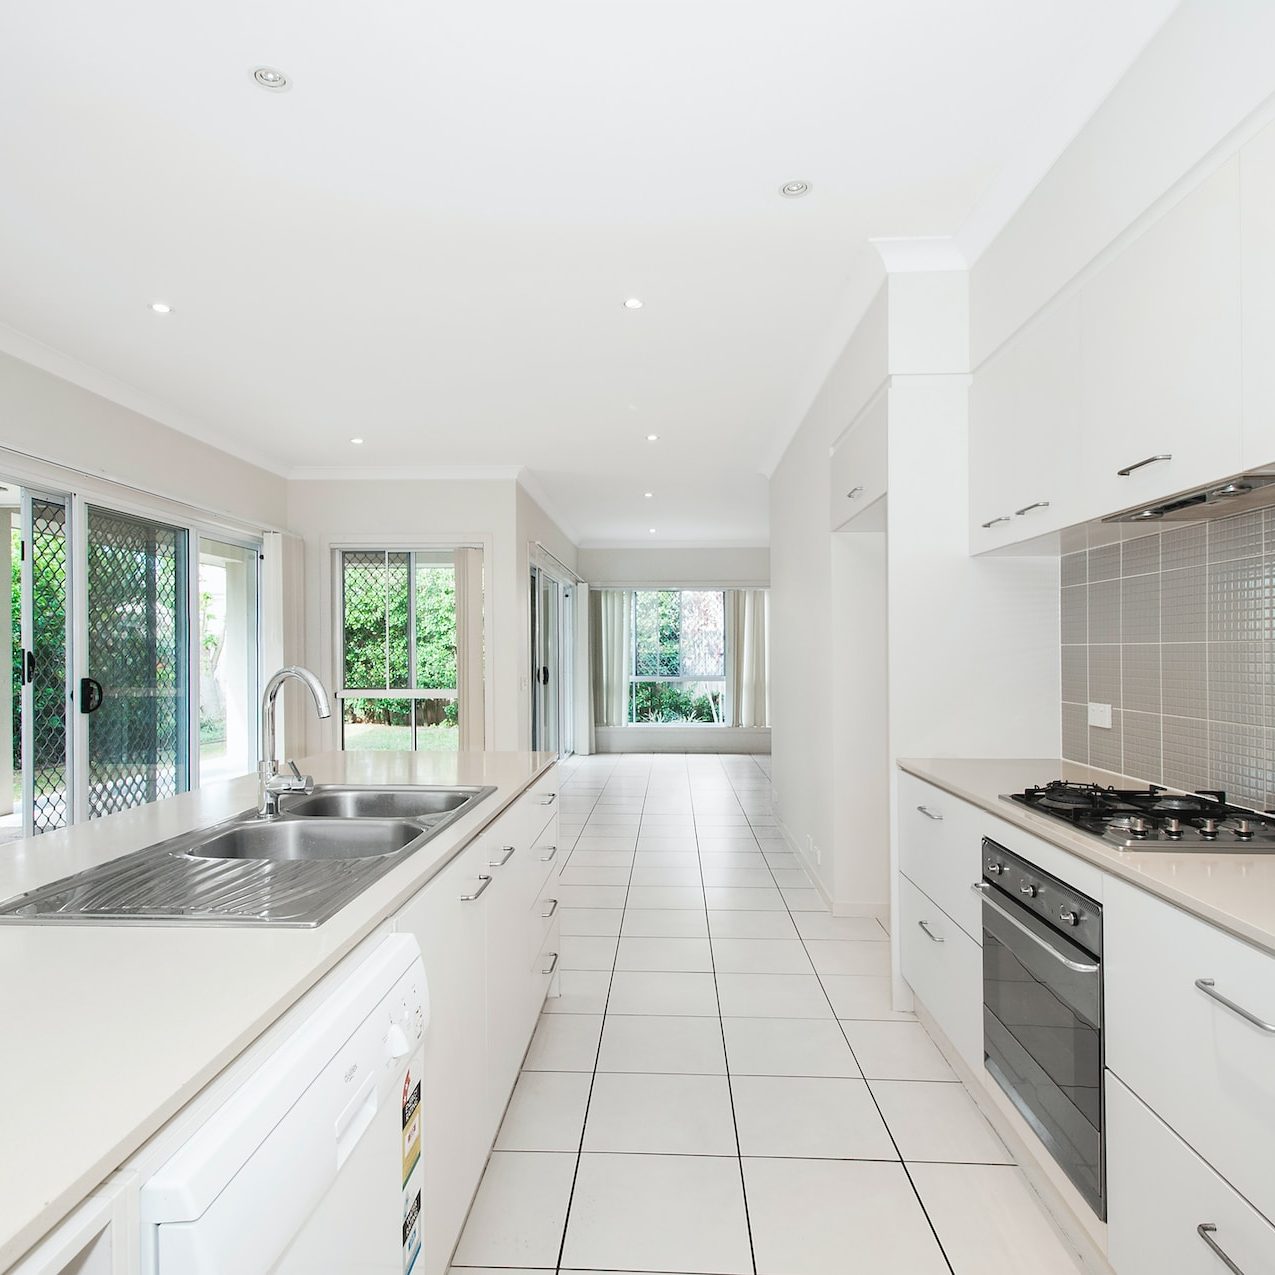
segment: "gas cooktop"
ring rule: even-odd
[[[1125,850],[1137,850],[1254,853],[1275,853],[1275,817],[1227,803],[1225,792],[1205,790],[1189,794],[1175,793],[1154,784],[1145,789],[1126,790],[1058,780],[1001,797],[1050,816]]]

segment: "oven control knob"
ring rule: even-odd
[[[1005,865],[993,860],[988,860],[986,866],[988,872],[993,875],[1001,875],[1005,870]]]
[[[1071,909],[1063,907],[1059,912],[1059,918],[1065,925],[1074,926],[1078,925],[1080,919],[1078,913]]]
[[[1024,883],[1019,886],[1019,893],[1029,898],[1033,898],[1037,897],[1039,893],[1039,889],[1037,885],[1030,883]]]

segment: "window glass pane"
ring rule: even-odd
[[[636,591],[634,610],[634,676],[680,677],[693,676],[716,678],[724,677],[724,594],[720,591],[661,591]]]
[[[631,687],[629,721],[634,724],[675,723],[692,723],[719,724],[724,720],[723,713],[724,681],[647,681],[635,680]]]
[[[201,538],[199,548],[199,646],[200,668],[199,705],[200,779],[203,783],[254,771],[258,759],[258,551]]]
[[[342,553],[344,670],[342,683],[348,688],[405,689],[409,684],[409,649],[408,626],[410,578],[410,555],[405,552],[362,551]]]
[[[440,689],[455,690],[457,686],[457,666],[456,657],[457,633],[454,567],[427,563],[418,561],[416,568],[415,622],[416,626],[416,679],[414,685],[422,689]]]
[[[457,700],[453,697],[426,697],[414,701],[417,727],[416,746],[417,751],[457,751],[458,745]]]
[[[343,700],[343,747],[349,750],[410,750],[412,746],[412,712],[413,702],[409,699],[387,699],[359,698]]]
[[[679,639],[680,659],[679,676],[724,677],[725,634],[724,595],[721,591],[683,591],[680,595],[680,616]]]

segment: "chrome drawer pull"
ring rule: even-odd
[[[550,862],[555,858],[558,847],[554,845],[549,847],[549,851],[547,854],[540,856],[540,862]]]
[[[1154,463],[1171,461],[1173,458],[1171,454],[1156,454],[1117,471],[1118,476],[1127,477],[1137,470]]]
[[[932,811],[924,805],[918,805],[915,809],[933,821],[943,821],[943,815]]]
[[[1196,1228],[1199,1235],[1232,1275],[1246,1275],[1243,1271],[1227,1254],[1213,1238],[1218,1228],[1214,1223],[1201,1223]]]
[[[999,516],[981,524],[984,529],[990,529],[1002,523],[1006,523],[1012,520],[1009,516]]]
[[[559,905],[559,900],[555,898],[546,900],[548,906],[548,910],[542,911],[541,915],[543,919],[549,919],[553,917],[558,909]]]
[[[490,885],[493,878],[488,875],[481,875],[477,878],[481,884],[473,892],[460,895],[460,901],[472,901],[478,899]]]
[[[1265,1033],[1275,1034],[1275,1025],[1267,1022],[1253,1014],[1234,1001],[1215,990],[1215,980],[1208,978],[1197,978],[1194,983],[1195,987]]]
[[[1092,974],[1099,972],[1099,965],[1095,963],[1083,963],[1074,961],[1057,950],[1014,916],[1014,915],[988,895],[992,887],[982,881],[973,883],[970,890],[981,896],[984,905],[990,908],[1051,956],[1068,968],[1079,973]]]
[[[846,494],[848,499],[856,499],[861,496],[864,490],[864,486],[858,485],[850,489]]]
[[[542,968],[542,975],[552,975],[556,969],[559,959],[559,954],[555,952],[551,954],[551,959],[547,967]]]
[[[1035,502],[1015,511],[1016,516],[1022,516],[1036,509],[1051,507],[1049,500]]]
[[[505,865],[514,854],[516,848],[512,846],[501,847],[501,857],[497,859],[493,859],[489,861],[489,866],[494,867],[501,867]]]
[[[918,925],[926,935],[932,941],[936,943],[945,943],[945,938],[932,932],[926,920],[919,920]]]
[[[557,797],[557,793],[553,793],[546,796],[541,799],[538,804],[542,806],[548,806],[553,804]]]

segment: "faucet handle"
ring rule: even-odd
[[[296,764],[295,760],[289,759],[287,763],[295,779],[304,784],[306,781],[307,777],[303,776]]]

